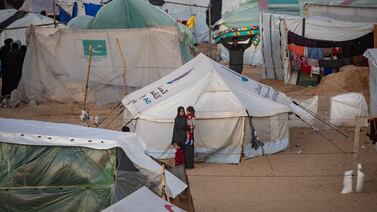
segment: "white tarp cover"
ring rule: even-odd
[[[83,101],[89,63],[90,45],[93,44],[93,49],[89,79],[89,101],[99,104],[104,104],[119,101],[130,88],[139,88],[157,80],[179,67],[183,63],[178,37],[178,29],[174,26],[134,29],[105,29],[101,30],[85,29],[61,29],[56,31],[38,28],[32,28],[30,34],[30,44],[25,58],[22,77],[15,96],[16,101],[20,99],[27,102],[33,101],[37,103],[47,100],[63,102],[78,102]]]
[[[96,128],[90,128],[82,126],[70,124],[53,123],[38,121],[8,119],[0,118],[0,141],[8,143],[27,145],[52,146],[61,146],[84,147],[101,150],[114,148],[117,147],[121,148],[136,167],[148,175],[153,177],[161,175],[161,166],[149,157],[144,154],[143,142],[139,136],[133,133],[127,133],[115,131]],[[167,194],[174,198],[188,186],[169,172],[166,173]]]
[[[7,29],[1,32],[0,37],[0,44],[3,45],[5,39],[10,38],[14,40],[14,41],[19,40],[20,40],[23,45],[26,45],[26,35],[27,28],[31,25],[46,25],[45,28],[54,28],[55,26],[53,25],[54,21],[53,19],[48,17],[37,14],[29,13],[22,18],[15,21],[7,27]],[[14,9],[7,9],[5,10],[0,10],[0,22],[2,22],[13,15],[18,11]],[[63,26],[59,25],[59,28]]]
[[[163,10],[167,10],[168,14],[176,19],[183,20],[187,20],[190,16],[195,16],[196,20],[195,26],[193,30],[193,34],[195,37],[197,43],[201,43],[209,40],[208,27],[206,20],[206,14],[207,8],[190,6],[185,5],[181,5],[167,2],[162,7]],[[233,10],[237,8],[241,4],[247,0],[240,0],[224,1],[222,2],[222,14]],[[171,2],[182,3],[190,5],[194,5],[208,7],[209,3],[209,0],[175,0]]]
[[[290,70],[288,70],[287,45],[287,35],[289,31],[302,36],[302,29],[304,17],[266,13],[262,13],[260,19],[262,48],[264,63],[264,70],[263,77],[269,79],[275,79],[284,80],[285,83],[289,83],[290,79]],[[305,17],[305,38],[330,41],[345,41],[355,39],[363,36],[369,33],[373,30],[373,24],[369,23],[354,22],[348,21],[340,21],[325,17]]]
[[[155,194],[146,187],[143,187],[126,197],[105,209],[101,211],[104,212],[159,212],[185,212],[181,209],[168,202]]]
[[[208,162],[239,163],[243,141],[248,127],[246,109],[254,117],[253,122],[259,136],[264,138],[263,142],[271,144],[265,146],[265,152],[269,152],[268,148],[276,150],[273,153],[283,150],[288,146],[288,124],[287,124],[290,101],[283,93],[234,72],[202,54],[195,58],[163,78],[143,88],[128,95],[123,99],[123,103],[127,110],[124,115],[126,124],[130,119],[138,119],[130,125],[145,141],[149,149],[149,153],[158,158],[164,158],[171,157],[170,146],[173,127],[177,107],[181,105],[186,107],[192,105],[196,109],[197,124],[195,132],[195,150],[198,158]],[[250,155],[259,155],[250,149]],[[249,146],[243,151],[249,151]]]
[[[368,115],[368,107],[365,99],[362,93],[346,93],[340,95],[334,96],[330,98],[330,123],[336,126],[355,126],[355,116],[362,115]]]
[[[304,12],[306,11],[305,15],[310,16],[320,16],[332,18],[337,20],[350,21],[358,22],[377,23],[377,7],[363,7],[343,6],[328,5],[314,4],[309,4],[304,7]],[[376,4],[375,6],[377,6],[377,1]]]
[[[370,99],[370,114],[373,115],[377,115],[377,48],[373,48],[375,49],[369,49],[364,53],[364,57],[368,58],[369,66],[369,79]]]

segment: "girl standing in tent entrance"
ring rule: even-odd
[[[185,146],[186,136],[189,130],[189,128],[187,124],[186,116],[184,107],[180,106],[177,110],[177,115],[175,119],[173,133],[172,141],[171,144],[175,146],[179,146],[181,149],[182,156],[184,155],[185,150]],[[175,155],[178,156],[180,159],[181,157],[180,155]]]
[[[194,168],[194,138],[195,118],[195,111],[193,107],[191,106],[190,106],[186,108],[187,114],[186,119],[189,130],[187,133],[187,138],[185,143],[186,147],[185,158],[185,166],[187,169],[191,169]]]

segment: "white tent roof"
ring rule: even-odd
[[[149,157],[145,155],[142,141],[140,137],[133,133],[127,133],[109,130],[94,128],[90,128],[77,125],[25,120],[7,119],[0,118],[0,141],[8,143],[28,145],[57,146],[68,146],[85,147],[95,149],[108,149],[118,147],[123,149],[123,150],[136,167],[144,171],[158,175],[161,174],[161,166]],[[181,193],[187,186],[187,185],[170,173],[166,171],[166,179],[168,190],[168,194],[173,197]]]
[[[304,6],[308,16],[322,16],[345,21],[367,22],[372,23],[376,23],[377,21],[377,7],[367,7],[343,6],[335,5],[313,4],[309,4]]]
[[[169,211],[176,212],[182,212],[185,211],[177,207],[163,199],[158,196],[145,187],[143,187],[138,190],[112,205],[101,211],[104,212],[152,212],[150,211],[157,212],[165,212]]]
[[[25,35],[27,28],[31,25],[48,25],[43,27],[54,27],[53,22],[54,24],[54,20],[51,18],[37,14],[31,13],[27,13],[24,17],[17,20],[10,24],[7,28],[7,30],[2,31],[0,35],[0,43],[3,44],[4,40],[8,38],[12,38],[15,42],[15,40],[19,40],[23,43],[21,44],[26,44],[25,39],[26,39],[26,35]],[[0,10],[0,22],[2,22],[13,15],[18,11],[14,9],[8,9],[6,10]],[[59,25],[59,28],[63,26]]]
[[[343,41],[355,39],[363,36],[369,33],[373,30],[373,23],[367,23],[347,21],[341,21],[326,17],[315,16],[311,17],[306,17],[286,15],[276,14],[267,14],[279,18],[284,19],[287,25],[287,30],[299,35],[303,34],[302,33],[303,21],[305,18],[305,37],[311,39],[333,41]]]
[[[263,85],[239,74],[212,60],[203,54],[199,54],[197,57],[161,79],[147,86],[128,95],[123,99],[123,103],[131,113],[134,118],[138,117],[144,119],[155,121],[170,121],[175,117],[176,113],[175,108],[181,105],[185,106],[192,105],[196,108],[196,116],[199,118],[211,118],[238,117],[247,116],[245,109],[254,117],[265,117],[292,111],[288,106],[275,102],[280,96],[285,99],[285,95],[278,92],[271,92],[273,89],[269,87],[264,87],[269,91],[263,97]],[[269,98],[275,99],[275,101],[270,100]],[[259,96],[257,90],[259,86]]]

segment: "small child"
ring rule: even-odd
[[[175,153],[175,166],[178,166],[184,164],[185,153],[184,152],[181,145],[182,144],[176,143],[174,147],[175,147],[176,152]]]
[[[187,119],[187,124],[189,128],[189,130],[186,134],[187,138],[185,144],[188,145],[193,145],[194,141],[193,140],[195,124],[195,111],[193,107],[191,106],[190,106],[185,110],[187,110],[186,121]]]

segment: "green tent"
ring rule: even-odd
[[[194,39],[192,34],[190,30],[185,26],[176,22],[175,20],[158,7],[154,6],[147,2],[142,0],[114,0],[101,8],[92,22],[89,26],[90,29],[110,29],[133,28],[141,28],[150,27],[167,26],[176,25],[178,29],[183,36],[180,40],[182,55],[185,62],[189,61],[192,57],[190,53],[190,47],[192,47],[194,43]]]

